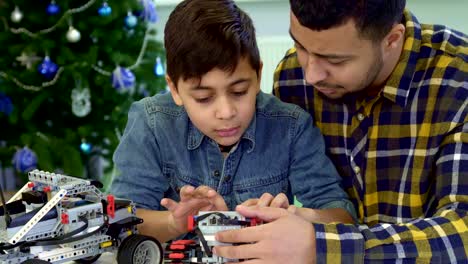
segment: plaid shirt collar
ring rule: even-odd
[[[404,11],[404,21],[406,30],[405,35],[405,41],[402,53],[399,61],[389,78],[382,92],[382,96],[403,107],[405,107],[407,103],[411,98],[409,98],[411,85],[416,68],[416,61],[417,63],[421,42],[421,27],[415,16],[407,10]]]

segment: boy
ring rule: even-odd
[[[260,92],[261,63],[255,37],[255,32],[251,19],[230,0],[187,0],[179,4],[171,14],[165,28],[165,45],[167,56],[167,81],[171,93],[143,99],[131,107],[126,129],[114,156],[114,162],[119,173],[112,184],[112,191],[116,196],[132,199],[140,208],[137,213],[146,222],[139,228],[142,233],[156,237],[162,242],[178,237],[186,232],[187,216],[202,210],[233,210],[235,206],[266,193],[277,196],[276,200],[261,198],[268,206],[287,207],[295,195],[307,208],[317,208],[308,220],[351,222],[354,210],[344,191],[340,187],[340,178],[332,164],[325,155],[322,137],[317,129],[313,127],[311,117],[297,106],[283,103],[274,97]]]

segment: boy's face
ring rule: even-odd
[[[173,99],[177,105],[183,105],[189,117],[194,125],[204,134],[223,146],[229,146],[237,143],[249,125],[253,117],[256,106],[256,96],[260,89],[260,78],[252,67],[246,58],[242,58],[237,65],[235,71],[231,74],[216,68],[208,72],[199,79],[195,78],[184,81],[182,78],[179,79],[176,87],[170,78],[166,77]]]

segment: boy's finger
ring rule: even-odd
[[[171,211],[171,212],[175,210],[178,204],[177,202],[173,200],[168,198],[165,198],[161,200],[160,204],[164,207],[169,211]]]
[[[222,196],[216,193],[216,195],[214,197],[210,198],[210,202],[215,206],[215,210],[222,211],[227,211],[228,209],[224,199]]]
[[[196,198],[206,198],[211,197],[217,194],[217,192],[213,189],[207,186],[200,186],[196,188],[193,194]]]
[[[296,214],[297,210],[297,207],[294,205],[290,205],[287,209],[287,211],[293,214]]]
[[[180,190],[180,197],[181,201],[184,201],[192,197],[193,193],[195,189],[194,187],[189,185],[184,185]]]
[[[260,196],[262,197],[260,197],[257,205],[261,207],[264,206],[270,206],[271,203],[274,198],[274,196],[269,193],[265,193]]]
[[[259,199],[257,198],[251,198],[253,199],[249,199],[243,202],[241,205],[249,207],[247,206],[256,206],[258,203]]]
[[[287,209],[289,206],[289,201],[287,197],[284,193],[280,193],[273,199],[270,205],[272,207],[282,208]]]

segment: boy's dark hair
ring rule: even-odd
[[[171,14],[165,27],[164,36],[167,64],[167,73],[176,86],[179,79],[199,78],[214,68],[218,68],[224,71],[234,71],[240,58],[247,58],[251,66],[258,74],[260,67],[260,58],[253,23],[249,16],[243,11],[231,0],[185,0],[179,4]]]
[[[404,9],[406,4],[406,0],[290,0],[291,10],[298,20],[302,25],[313,30],[324,30],[345,24],[351,19],[355,22],[358,31],[362,37],[375,41],[380,41],[389,33],[393,25],[400,22],[402,19]]]

